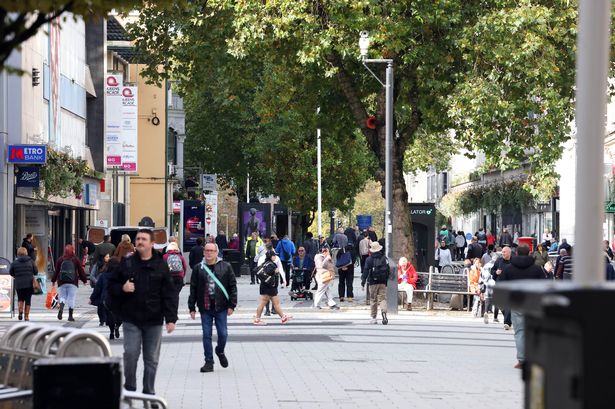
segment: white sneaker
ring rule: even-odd
[[[485,313],[483,317],[484,323],[487,324],[489,323],[489,314],[487,313]]]
[[[378,323],[377,319],[372,319],[368,322],[371,324],[376,324]]]
[[[509,330],[512,328],[507,324],[504,324],[504,330],[508,331]]]

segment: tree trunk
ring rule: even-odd
[[[415,245],[413,238],[410,210],[408,202],[408,194],[403,173],[403,151],[393,140],[393,153],[392,157],[393,163],[392,210],[392,222],[393,226],[392,241],[390,248],[391,256],[394,262],[398,261],[400,257],[406,257],[416,267]],[[385,196],[385,147],[386,129],[383,123],[377,130],[381,149],[377,155],[379,166],[376,177],[382,186],[381,193],[384,200]]]
[[[385,198],[385,144],[386,138],[385,115],[385,91],[383,87],[378,96],[376,117],[377,127],[375,131],[367,127],[366,121],[368,113],[359,95],[355,82],[345,69],[340,57],[334,53],[328,56],[327,61],[338,68],[337,77],[341,92],[345,97],[355,120],[366,138],[369,147],[375,155],[378,161],[378,168],[374,176],[382,185],[381,197]],[[408,258],[416,267],[415,246],[413,238],[408,197],[403,172],[403,159],[405,152],[408,135],[402,135],[399,140],[393,139],[393,173],[392,177],[393,181],[392,191],[393,197],[392,219],[393,227],[391,248],[391,255],[395,264],[401,256]],[[417,128],[421,118],[415,117],[413,125],[408,132],[412,134]],[[401,89],[398,81],[394,89]],[[418,116],[418,107],[414,111],[414,116]]]

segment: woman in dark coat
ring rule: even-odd
[[[18,298],[18,319],[22,320],[23,317],[28,322],[31,305],[31,298],[33,294],[33,281],[37,271],[35,264],[28,254],[28,250],[24,247],[20,247],[17,251],[17,259],[11,263],[9,272],[14,278],[14,287],[16,290]]]
[[[122,323],[120,317],[113,314],[108,305],[108,281],[114,269],[120,264],[121,260],[120,258],[114,256],[109,258],[101,268],[101,272],[93,292],[90,297],[90,304],[98,306],[99,311],[103,310],[102,316],[104,316],[104,320],[109,328],[110,332],[109,338],[112,340],[120,337],[119,329]],[[99,318],[101,315],[99,312]]]

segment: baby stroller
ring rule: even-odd
[[[300,300],[313,300],[313,294],[309,291],[309,287],[311,280],[311,272],[306,269],[300,269],[295,267],[292,272],[291,277],[291,289],[289,293],[291,301]]]

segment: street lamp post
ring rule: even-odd
[[[370,44],[369,33],[363,30],[360,34],[359,45],[362,63],[365,67],[372,75],[385,89],[386,102],[385,111],[385,128],[386,132],[385,141],[385,215],[384,219],[385,255],[391,265],[391,249],[393,225],[392,220],[393,203],[392,198],[392,172],[393,126],[393,88],[394,84],[393,59],[367,59]],[[388,309],[389,313],[397,313],[397,279],[389,280],[388,291],[388,299],[396,302],[388,302]],[[369,68],[368,63],[387,64],[386,70],[385,83]]]
[[[321,159],[321,129],[317,127],[317,181],[318,187],[317,198],[318,204],[317,202],[318,226],[318,235],[319,239],[322,234],[322,182]],[[316,113],[318,115],[320,111],[320,107],[318,107]]]

